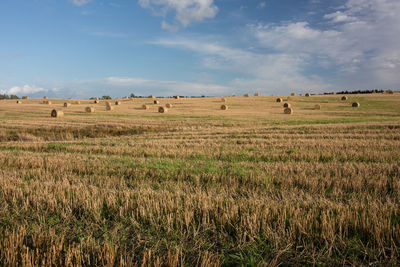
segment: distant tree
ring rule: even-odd
[[[133,93],[131,93],[130,96],[131,98],[135,98],[135,94]]]
[[[1,94],[0,97],[0,99],[3,99],[1,100],[5,99],[9,99],[9,96],[5,94]]]
[[[112,99],[110,96],[106,95],[104,96],[102,96],[101,99],[104,100],[108,100]]]
[[[10,99],[18,99],[20,98],[16,95],[10,95]]]

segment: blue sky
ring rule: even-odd
[[[158,0],[1,0],[0,5],[0,93],[15,94],[19,95],[82,98],[105,95],[124,96],[134,93],[138,95],[227,95],[259,92],[264,95],[283,95],[293,92],[301,93],[310,92],[316,93],[349,89],[400,89],[400,1],[394,0]]]

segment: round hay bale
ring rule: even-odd
[[[176,99],[180,99],[180,97],[181,96],[177,95],[173,97]]]
[[[168,112],[168,109],[161,106],[158,108],[158,112],[160,113],[164,113]]]
[[[288,107],[289,108],[285,108],[284,110],[284,114],[293,114],[293,109]]]
[[[310,97],[310,94],[308,93],[305,94],[306,97]]]
[[[28,100],[30,98],[27,96],[23,96],[22,99]]]
[[[44,104],[51,105],[53,103],[50,101],[44,101]]]
[[[320,104],[317,104],[314,106],[314,110],[320,110],[321,109],[321,105]]]
[[[255,93],[254,96],[259,96],[259,93]]]
[[[98,104],[99,102],[99,100],[94,100],[94,104]]]
[[[226,105],[221,105],[220,109],[221,107],[221,110],[228,110],[228,106]]]
[[[67,108],[71,106],[71,104],[67,102],[65,102],[63,106]]]
[[[99,98],[97,97],[94,98],[95,101],[99,101]]]
[[[161,103],[157,100],[153,100],[155,101],[152,103],[156,104],[160,104]]]
[[[284,103],[283,107],[286,108],[290,108],[291,106],[291,104],[289,103]]]
[[[43,99],[47,100],[49,98],[46,96],[44,96]]]
[[[22,101],[18,100],[15,102],[18,104],[22,104]]]
[[[358,102],[353,102],[352,105],[352,107],[358,107],[356,108],[360,107],[360,103]]]
[[[53,109],[51,113],[51,117],[64,117],[64,112],[59,110]]]
[[[166,105],[167,108],[172,108],[172,104],[168,103]]]
[[[121,105],[121,102],[120,101],[116,101],[115,104],[116,105]]]
[[[295,93],[291,93],[291,96],[295,96],[296,94]]]
[[[146,110],[150,108],[146,105],[144,103],[142,106],[142,109]]]
[[[277,98],[276,101],[277,102],[279,103],[282,102],[282,98]]]
[[[82,103],[79,101],[75,101],[75,104],[80,105]]]
[[[249,96],[248,92],[247,94],[244,94],[244,97],[249,97]]]
[[[345,101],[349,98],[346,96],[342,96],[341,99],[343,101]]]
[[[104,103],[107,105],[105,106],[111,106],[111,103],[109,102]]]
[[[226,102],[228,100],[225,98],[221,98],[222,103],[223,102]]]
[[[153,95],[150,95],[149,98],[154,98],[152,99],[157,98]]]
[[[94,113],[95,111],[96,110],[92,107],[86,107],[85,110],[86,113]]]
[[[114,107],[110,105],[106,105],[106,109],[107,111],[111,111],[114,110]]]

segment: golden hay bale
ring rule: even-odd
[[[278,98],[277,97],[276,102],[280,102],[278,103],[282,102],[282,98]]]
[[[15,102],[18,104],[22,104],[22,101],[18,100]]]
[[[146,110],[150,108],[146,105],[144,103],[142,106],[142,109]]]
[[[177,95],[173,97],[176,99],[180,99],[180,97],[181,96]]]
[[[308,93],[305,94],[306,97],[310,97],[310,94]]]
[[[44,96],[43,99],[45,99],[45,100],[49,98],[46,96]]]
[[[220,109],[221,107],[221,110],[228,110],[228,106],[226,105],[221,105]]]
[[[153,95],[150,95],[149,98],[154,98],[152,99],[157,98]]]
[[[110,111],[115,110],[113,109],[115,108],[110,105],[106,105],[106,110],[108,111]]]
[[[160,104],[161,103],[157,100],[153,100],[155,101],[152,103],[156,104]]]
[[[51,105],[53,103],[50,101],[44,101],[44,104]]]
[[[85,110],[86,113],[94,113],[95,111],[96,110],[92,107],[86,107]]]
[[[167,108],[172,108],[172,104],[168,103],[166,105]]]
[[[291,104],[289,103],[284,103],[283,107],[286,108],[290,108],[291,106]]]
[[[245,97],[249,97],[249,94],[248,93],[243,96]]]
[[[127,100],[130,98],[127,96],[126,96],[122,99]]]
[[[30,98],[27,96],[23,96],[22,99],[28,100]]]
[[[354,102],[353,104],[352,102],[352,107],[358,107],[356,108],[360,107],[360,103],[358,102]]]
[[[342,96],[341,99],[343,101],[345,101],[349,98],[346,96]]]
[[[95,101],[99,101],[99,98],[97,97],[94,98]]]
[[[228,100],[225,98],[221,98],[222,103],[223,102],[226,102]]]
[[[296,94],[295,93],[291,93],[291,96],[295,96]]]
[[[293,114],[293,109],[289,107],[284,109],[284,114]]]
[[[94,100],[94,104],[98,104],[99,102],[99,100]]]
[[[65,102],[63,106],[66,107],[70,107],[72,105],[70,103],[66,102]]]
[[[111,103],[109,102],[104,103],[107,105],[105,106],[111,106]]]
[[[321,105],[320,104],[317,104],[314,106],[314,110],[320,110],[321,109]]]
[[[121,102],[120,101],[116,101],[115,104],[116,105],[121,105]]]
[[[254,96],[259,96],[259,93],[255,93]]]
[[[161,106],[158,108],[158,112],[160,113],[164,113],[168,112],[168,109]]]
[[[59,110],[53,109],[51,113],[51,117],[64,117],[64,112]]]
[[[82,103],[79,101],[75,101],[74,104],[80,105]]]

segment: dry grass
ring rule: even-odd
[[[49,117],[50,108],[33,99],[17,107],[14,100],[0,102],[0,266],[88,266],[126,266],[139,265],[170,266],[197,265],[201,266],[310,265],[400,265],[400,95],[352,95],[362,106],[356,110],[335,96],[293,97],[291,102],[297,109],[290,117],[282,113],[282,104],[275,103],[275,97],[229,97],[229,113],[215,109],[221,98],[187,98],[161,117],[149,98],[127,102],[112,113],[100,110],[90,115],[82,112],[82,107],[72,105],[61,121]],[[314,103],[323,103],[324,110],[313,110]],[[66,101],[53,99],[54,105],[61,105]],[[148,111],[136,108],[150,103]],[[89,106],[92,100],[80,100]]]

